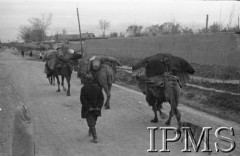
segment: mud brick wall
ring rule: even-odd
[[[125,38],[119,38],[94,40],[88,40],[83,43],[83,47],[86,52],[91,55],[108,55],[118,57],[142,58],[158,53],[170,53],[184,58],[192,63],[205,64],[215,64],[219,65],[240,67],[240,36],[232,33],[219,33],[217,34],[179,35],[164,35],[156,37]],[[70,43],[71,47],[76,50],[80,49],[80,42],[76,43]]]

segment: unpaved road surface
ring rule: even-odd
[[[153,117],[152,111],[146,103],[142,94],[137,92],[120,86],[114,85],[112,91],[111,106],[111,110],[103,110],[102,115],[99,119],[97,125],[97,131],[99,140],[98,144],[91,143],[90,139],[87,135],[88,130],[87,125],[85,120],[81,119],[80,113],[81,107],[79,100],[80,91],[81,87],[80,80],[76,78],[76,74],[73,74],[71,84],[71,96],[67,97],[63,91],[59,93],[56,92],[57,87],[49,84],[44,73],[44,63],[30,60],[26,57],[22,58],[18,55],[13,55],[11,50],[6,50],[0,53],[0,105],[1,109],[0,114],[0,156],[11,156],[12,132],[13,112],[16,107],[24,104],[28,106],[34,127],[34,134],[37,156],[134,156],[157,155],[208,155],[205,153],[181,153],[184,146],[180,141],[173,143],[169,143],[168,148],[172,151],[169,153],[148,153],[149,145],[149,132],[146,127],[164,127],[164,120],[160,120],[157,124],[149,122]],[[222,120],[218,118],[196,110],[180,105],[180,110],[182,115],[182,119],[188,121],[204,126],[211,126],[210,143],[211,148],[214,152],[214,142],[220,142],[213,134],[216,128],[223,126],[232,126],[235,131],[235,135],[234,139],[237,146],[233,152],[225,154],[213,152],[211,155],[229,155],[240,156],[240,151],[239,147],[240,143],[240,126],[232,122]],[[162,145],[162,135],[160,129],[156,133],[156,149],[160,150]],[[164,112],[169,112],[169,104],[164,104]],[[176,127],[176,121],[173,117],[171,126]],[[174,138],[174,134],[170,132],[168,137]],[[223,147],[230,145],[224,143]],[[225,136],[230,137],[229,132]]]

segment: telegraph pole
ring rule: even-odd
[[[240,29],[239,22],[239,16],[238,19],[238,31]]]
[[[77,16],[78,20],[79,34],[81,47],[81,52],[83,52],[82,40],[81,31],[80,22],[79,15],[78,6],[77,9]]]
[[[208,19],[209,17],[207,13],[206,18],[206,32],[208,32]]]

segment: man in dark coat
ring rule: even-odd
[[[88,74],[86,77],[86,81],[84,85],[81,89],[80,97],[80,101],[82,105],[82,109],[81,114],[82,118],[86,118],[87,123],[89,127],[89,136],[93,135],[93,140],[92,138],[91,142],[97,143],[97,137],[95,125],[96,125],[97,119],[100,115],[101,117],[101,109],[103,105],[104,101],[104,97],[102,92],[102,88],[100,86],[93,82],[93,78],[91,74]]]
[[[25,51],[21,50],[21,56],[24,57],[24,52]]]

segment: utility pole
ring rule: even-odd
[[[206,18],[206,32],[208,32],[208,19],[209,17],[207,13]]]
[[[78,6],[77,8],[77,12],[78,22],[79,32],[80,40],[81,48],[81,52],[83,52],[82,39],[81,32],[80,21],[79,17]]]
[[[240,29],[239,22],[239,16],[238,19],[238,31]]]

